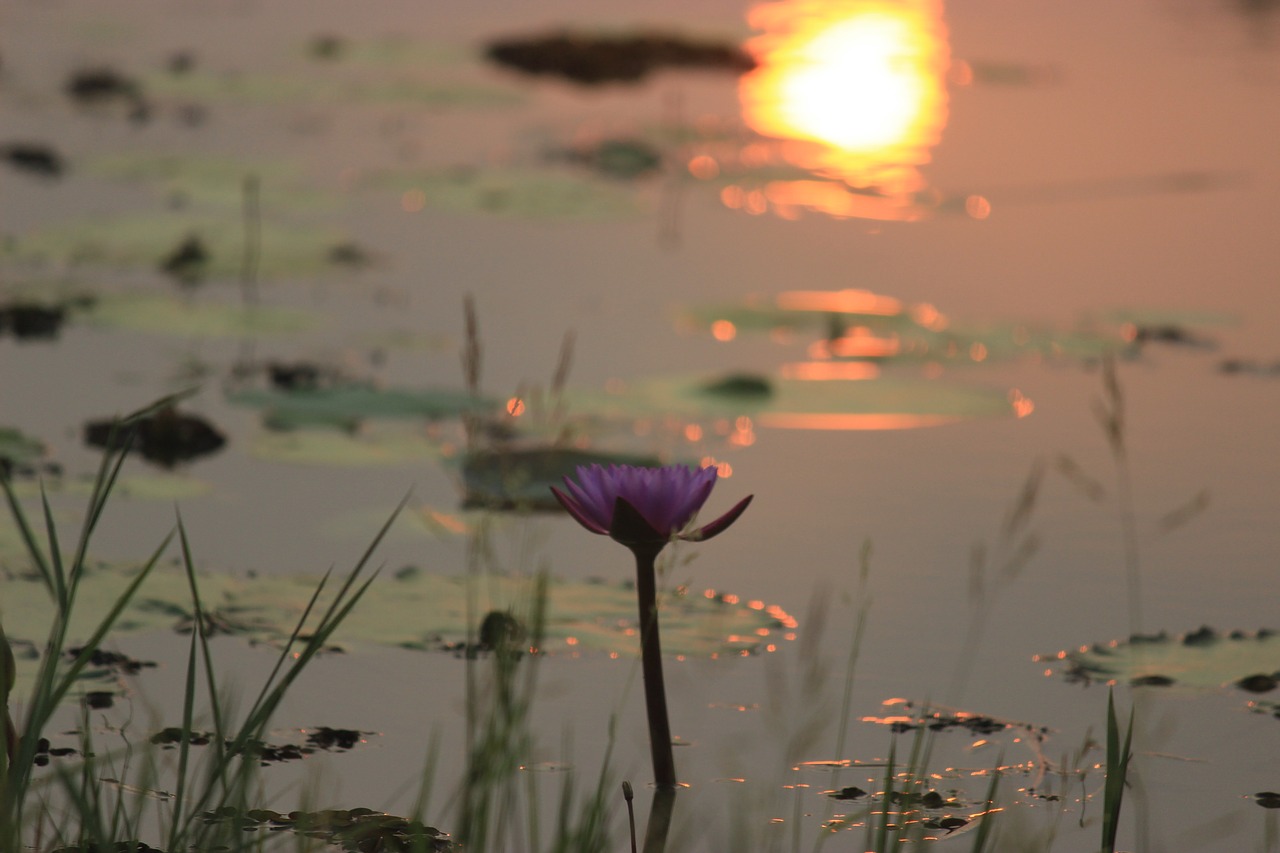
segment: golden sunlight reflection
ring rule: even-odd
[[[951,60],[940,0],[779,0],[754,7],[747,16],[751,26],[763,32],[746,45],[757,61],[757,68],[742,78],[739,92],[745,121],[756,133],[784,141],[782,158],[827,180],[773,181],[753,199],[750,192],[722,198],[727,205],[756,212],[769,203],[780,213],[798,207],[818,209],[833,215],[877,219],[916,219],[923,213],[915,198],[928,188],[917,168],[928,162],[947,120],[946,74]],[[709,171],[708,163],[689,164],[695,175]]]

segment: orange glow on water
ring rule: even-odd
[[[846,362],[814,361],[784,364],[780,370],[781,377],[810,381],[853,381],[874,379],[880,375],[880,368],[875,364],[854,361]]]
[[[847,430],[851,431],[912,429],[949,424],[963,419],[956,416],[882,413],[766,413],[758,416],[763,425],[775,428],[825,430]]]
[[[737,332],[735,324],[730,321],[724,319],[715,321],[711,325],[711,334],[717,341],[726,342],[733,340],[736,336]]]
[[[507,402],[506,407],[507,413],[513,417],[518,417],[524,413],[526,406],[523,400],[519,397],[511,397]]]
[[[837,291],[787,291],[776,296],[776,303],[779,308],[786,310],[873,315],[878,316],[896,316],[904,310],[902,302],[894,298],[859,289],[845,289]]]
[[[792,200],[836,214],[881,219],[917,219],[918,211],[885,203],[885,198],[908,202],[911,194],[926,188],[916,168],[928,162],[947,120],[946,73],[951,62],[940,0],[780,0],[754,7],[747,16],[751,26],[763,32],[746,45],[757,61],[757,68],[742,78],[739,93],[745,120],[758,134],[788,141],[782,156],[794,164],[840,180],[851,188],[874,188],[878,195],[858,196],[831,184],[824,199],[816,198],[813,187],[772,184],[770,194],[808,195],[807,201]]]

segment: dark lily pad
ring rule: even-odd
[[[135,428],[133,447],[143,458],[167,468],[217,452],[226,444],[226,438],[218,429],[201,417],[180,412],[175,407],[166,407],[138,421]],[[123,445],[123,434],[118,430],[115,418],[87,422],[83,434],[87,445],[107,449],[117,449]]]
[[[550,447],[534,447],[485,450],[466,454],[460,462],[464,489],[463,506],[467,508],[483,507],[492,509],[559,510],[560,506],[550,491],[551,485],[562,486],[564,478],[575,474],[577,467],[594,464],[609,465],[659,466],[663,462],[652,456]]]
[[[0,158],[16,169],[46,178],[60,178],[66,167],[64,158],[51,146],[43,143],[27,142],[13,142],[0,145]]]
[[[50,340],[56,338],[67,315],[67,306],[59,304],[53,305],[26,301],[17,300],[4,304],[0,304],[0,335],[7,332],[20,340]]]
[[[556,32],[540,36],[496,39],[486,44],[485,55],[492,62],[527,74],[554,76],[585,85],[618,82],[635,83],[660,68],[701,68],[723,70],[739,74],[755,68],[755,60],[736,43],[691,38],[665,33],[639,33],[631,35],[597,35],[567,32]]]
[[[1088,683],[1095,680],[1157,686],[1177,685],[1186,688],[1215,688],[1233,685],[1246,690],[1274,681],[1280,673],[1280,634],[1265,630],[1252,633],[1237,631],[1225,634],[1205,627],[1178,637],[1163,634],[1136,636],[1126,640],[1094,645],[1053,655],[1038,656],[1037,660],[1058,663],[1064,676],[1069,680]]]

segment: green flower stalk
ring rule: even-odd
[[[650,468],[621,465],[577,467],[576,480],[565,477],[565,492],[552,487],[553,494],[574,519],[593,533],[606,535],[629,548],[635,557],[643,672],[652,761],[658,788],[673,788],[677,785],[663,675],[656,592],[656,557],[671,540],[702,541],[725,531],[745,510],[753,496],[746,497],[713,522],[694,529],[686,530],[711,493],[718,475],[715,467],[696,469],[681,465]]]

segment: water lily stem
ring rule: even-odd
[[[654,549],[641,547],[633,548],[636,557],[638,602],[639,608],[643,677],[655,783],[659,789],[673,788],[677,785],[662,666],[656,591],[656,575],[655,560],[662,547]]]

